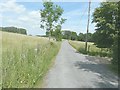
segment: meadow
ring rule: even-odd
[[[35,87],[35,86],[38,82],[42,82],[45,75],[54,61],[54,59],[58,52],[60,48],[61,42],[56,42],[51,40],[51,42],[49,42],[48,38],[39,37],[33,36],[29,36],[18,34],[3,32],[0,31],[0,34],[2,34],[2,38],[0,38],[0,45],[2,45],[2,48],[0,48],[2,51],[2,87],[5,88],[30,88]],[[38,85],[41,86],[42,83]]]
[[[2,87],[2,33],[0,33],[0,90]]]
[[[108,58],[112,57],[112,51],[106,48],[102,48],[102,49],[97,47],[97,46],[93,44],[95,43],[89,42],[88,42],[88,49],[87,54],[93,56],[97,56],[106,57],[110,57]],[[74,41],[70,40],[69,42],[71,45],[72,46],[79,52],[83,54],[86,54],[85,49],[85,42],[79,41]]]

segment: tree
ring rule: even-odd
[[[55,31],[55,35],[56,41],[61,41],[62,40],[62,36],[60,27],[58,25]]]
[[[103,30],[99,30],[97,31],[93,34],[94,43],[98,46],[96,47],[103,48],[111,48],[111,46],[113,43],[113,38],[111,37],[110,39],[109,34],[104,33],[105,29],[103,32]]]
[[[66,19],[61,18],[61,14],[62,15],[64,11],[60,6],[52,4],[54,3],[52,2],[44,2],[43,4],[44,8],[43,9],[42,8],[40,12],[41,18],[41,27],[40,25],[41,28],[46,30],[46,32],[49,32],[49,41],[50,39],[51,34],[52,35],[53,30],[59,29],[58,28],[58,26],[60,26],[64,23]]]
[[[78,41],[85,41],[85,35],[83,33],[79,33],[78,37]]]
[[[100,6],[101,7],[96,8],[96,9],[93,14],[93,21],[91,21],[96,23],[96,27],[97,27],[95,35],[94,34],[95,44],[96,44],[100,47],[102,47],[111,48],[111,47],[113,44],[113,37],[115,34],[116,33],[115,26],[117,14],[117,6],[116,2],[102,2]]]
[[[72,31],[71,34],[71,40],[77,40],[77,33]]]
[[[93,22],[97,23],[96,26],[97,28],[95,33],[94,36],[95,43],[100,47],[102,47],[111,48],[113,51],[113,58],[112,63],[116,65],[116,64],[120,64],[120,55],[119,57],[118,53],[120,50],[118,46],[119,43],[120,45],[119,39],[120,41],[120,2],[105,2],[101,3],[101,4],[99,8],[96,8],[95,12],[93,14]]]
[[[71,31],[64,30],[66,31],[62,31],[62,38],[65,39],[71,39]]]
[[[78,37],[78,41],[85,41],[86,33],[85,34],[81,33],[79,33]],[[93,42],[93,34],[92,33],[88,33],[87,36],[87,41],[89,42]]]
[[[113,56],[112,63],[118,66],[119,64],[120,66],[120,55],[118,55],[120,52],[120,46],[119,48],[120,42],[120,0],[117,4],[118,8],[118,15],[117,13],[118,17],[116,17],[116,22],[115,27],[116,25],[115,30],[116,28],[116,33],[114,37],[114,43],[112,48],[113,52]],[[120,69],[118,69],[119,71],[120,73]]]

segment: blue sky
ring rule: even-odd
[[[1,9],[0,16],[1,20],[2,18],[2,23],[0,23],[0,26],[14,26],[23,28],[27,29],[27,33],[29,34],[36,35],[41,35],[45,34],[45,30],[41,30],[40,27],[40,17],[39,10],[43,8],[42,3],[43,2],[15,2],[15,0],[11,0],[4,2],[0,3],[0,11]],[[86,33],[87,20],[88,8],[88,2],[53,2],[58,5],[59,5],[64,9],[64,13],[63,13],[62,17],[67,19],[67,20],[62,27],[62,29],[74,31],[78,33],[79,34],[80,32],[85,33]],[[95,8],[99,6],[100,2],[92,2],[91,5],[91,10],[90,25],[89,32],[92,32],[93,34],[95,28],[95,24],[91,23],[92,19],[92,13],[94,12]]]

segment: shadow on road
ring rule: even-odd
[[[107,68],[107,64],[100,63],[102,64],[98,63],[94,63],[96,64],[89,62],[91,63],[81,62],[83,61],[78,61],[75,63],[75,67],[77,67],[77,68],[86,72],[91,72],[96,75],[98,75],[96,76],[100,78],[98,79],[102,79],[103,82],[98,82],[100,81],[93,82],[96,84],[94,85],[100,87],[105,88],[117,88],[118,81],[117,83],[118,79],[117,76],[116,76]],[[85,56],[87,60],[94,62],[96,59],[95,57]],[[90,77],[89,74],[88,77]]]

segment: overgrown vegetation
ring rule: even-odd
[[[52,59],[55,57],[59,50],[60,46],[60,42],[52,42],[54,41],[49,42],[47,38],[38,37],[34,37],[22,35],[15,34],[11,33],[1,32],[0,33],[2,33],[2,69],[2,87],[5,88],[30,88],[34,87],[36,83],[42,81],[43,78],[45,74],[48,70],[52,62]],[[0,43],[1,45],[1,41]]]

